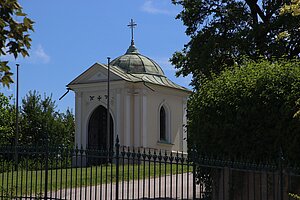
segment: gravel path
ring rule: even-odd
[[[179,199],[192,199],[193,183],[192,173],[185,173],[183,174],[179,174],[164,176],[160,178],[153,178],[142,180],[132,180],[128,182],[126,181],[123,185],[121,181],[119,184],[119,199],[176,199],[176,197]],[[61,191],[53,192],[47,195],[52,198],[55,199],[71,199],[75,200],[88,199],[92,200],[99,199],[116,199],[116,183],[104,185],[106,184],[94,186],[89,186],[81,188],[77,188],[67,189]]]

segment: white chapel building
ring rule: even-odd
[[[187,135],[185,126],[186,122],[186,113],[187,99],[190,93],[188,89],[174,83],[167,78],[159,65],[153,60],[141,54],[134,45],[133,34],[131,44],[125,54],[111,61],[109,65],[110,69],[109,95],[110,131],[108,136],[107,125],[107,117],[108,65],[99,63],[94,64],[67,85],[68,88],[75,92],[75,142],[78,147],[89,148],[102,148],[113,147],[115,143],[117,135],[121,146],[133,147],[151,149],[163,149],[169,151],[175,151],[186,152],[187,148],[186,139]]]

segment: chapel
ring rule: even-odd
[[[75,142],[76,146],[86,148],[113,148],[117,135],[121,146],[151,149],[161,149],[169,151],[174,151],[187,152],[187,146],[186,141],[187,135],[185,126],[186,122],[186,113],[187,99],[191,91],[173,82],[166,77],[161,67],[153,60],[141,54],[139,50],[135,46],[133,34],[133,29],[136,24],[131,20],[130,26],[131,28],[131,43],[125,54],[114,59],[106,64],[98,63],[94,64],[67,85],[69,89],[75,92]]]

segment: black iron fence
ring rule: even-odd
[[[192,173],[193,169],[192,163],[188,159],[186,154],[177,152],[173,153],[159,150],[147,149],[139,149],[124,147],[120,147],[117,141],[115,148],[111,150],[101,149],[71,149],[54,147],[0,147],[0,193],[1,199],[92,199],[196,199],[196,192],[192,190],[199,187],[193,187],[195,184],[195,179]]]
[[[262,164],[256,164],[245,162],[235,162],[209,158],[195,154],[188,155],[180,152],[173,153],[160,150],[146,149],[137,149],[119,146],[118,141],[112,150],[100,149],[71,149],[59,147],[0,147],[0,195],[1,199],[107,199],[177,199],[248,200],[282,200],[293,199],[288,193],[300,194],[300,178],[297,168],[287,166],[282,163]]]

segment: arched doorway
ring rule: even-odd
[[[107,149],[109,149],[106,147],[112,148],[113,146],[114,125],[113,120],[111,114],[110,115],[110,134],[108,139],[107,132],[107,110],[104,106],[100,105],[93,112],[89,120],[88,131],[88,149],[100,150]],[[102,161],[98,161],[100,160],[104,160],[102,159],[89,159],[89,164],[97,164]],[[107,143],[109,138],[109,146]]]

